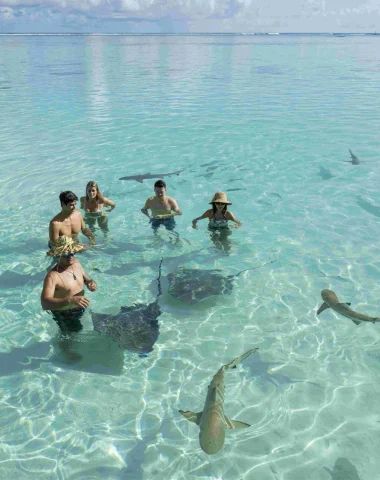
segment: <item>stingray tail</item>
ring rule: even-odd
[[[163,261],[163,257],[162,257],[160,262],[158,271],[159,271],[158,277],[157,279],[158,291],[157,298],[162,295],[161,280],[161,270]]]
[[[275,258],[269,261],[264,263],[264,264],[254,267],[246,269],[243,270],[232,276],[236,276],[236,277],[243,273],[247,271],[255,270],[256,269],[261,268],[266,265],[274,263],[277,261],[277,258]]]

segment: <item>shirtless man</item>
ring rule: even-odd
[[[182,213],[176,202],[173,198],[166,196],[166,183],[162,180],[157,180],[154,185],[155,196],[149,197],[146,201],[144,208],[141,209],[142,213],[146,215],[150,220],[153,229],[157,229],[160,225],[164,225],[167,230],[173,230],[175,227],[175,223],[174,216],[183,214]],[[151,216],[148,212],[149,208],[151,211]]]
[[[86,308],[89,304],[89,299],[84,296],[84,284],[92,292],[96,290],[96,284],[84,271],[80,263],[74,257],[77,252],[84,250],[84,246],[77,243],[67,236],[61,236],[54,246],[47,254],[53,257],[58,257],[58,262],[45,277],[41,298],[41,303],[43,310],[51,310],[54,319],[63,331],[79,331],[82,327],[80,320]]]
[[[61,192],[59,197],[62,209],[60,213],[55,216],[51,221],[49,225],[49,247],[51,247],[58,238],[62,236],[68,236],[77,241],[79,231],[89,238],[90,245],[94,245],[93,236],[91,232],[85,225],[81,212],[75,208],[78,197],[71,191]]]

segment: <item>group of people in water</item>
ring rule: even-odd
[[[81,212],[76,209],[78,198],[72,191],[62,192],[59,197],[61,210],[50,222],[49,229],[48,256],[53,257],[57,262],[46,275],[41,296],[42,309],[51,311],[54,319],[62,330],[66,332],[79,331],[82,327],[80,320],[89,304],[89,299],[85,296],[84,287],[93,293],[97,288],[97,284],[85,271],[75,255],[89,248],[78,241],[78,235],[81,231],[89,240],[90,246],[95,246],[94,231],[95,221],[101,229],[107,230],[108,217],[104,214],[113,210],[117,205],[102,194],[97,183],[92,181],[87,183],[85,196],[80,198],[80,207],[84,210],[87,227]],[[147,199],[141,212],[149,218],[152,227],[155,232],[161,225],[168,230],[175,230],[175,216],[182,214],[176,200],[166,195],[166,183],[162,180],[157,180],[154,185],[154,195]],[[225,192],[216,192],[210,203],[212,207],[192,221],[192,228],[198,229],[197,222],[202,219],[208,218],[212,238],[224,231],[230,232],[228,221],[234,222],[233,228],[241,227],[241,222],[227,209],[230,203]]]

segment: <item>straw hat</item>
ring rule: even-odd
[[[59,257],[65,254],[75,253],[83,251],[87,248],[85,247],[86,246],[74,241],[71,237],[67,236],[61,236],[54,242],[49,241],[52,247],[47,253],[48,256],[55,257]]]
[[[212,201],[208,203],[212,204],[216,202],[224,203],[228,205],[232,205],[232,203],[227,200],[227,196],[226,193],[222,192],[216,192],[212,199]]]

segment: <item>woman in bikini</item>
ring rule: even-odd
[[[210,232],[210,237],[216,248],[224,253],[228,253],[231,248],[230,242],[228,238],[232,232],[229,227],[228,222],[231,221],[235,223],[232,228],[237,228],[241,226],[241,222],[229,211],[227,210],[227,206],[233,204],[227,200],[227,195],[223,192],[216,192],[211,201],[212,209],[208,209],[202,216],[195,218],[192,222],[192,227],[198,230],[197,221],[205,218],[209,219],[208,228]]]
[[[197,221],[205,218],[209,218],[209,228],[214,229],[224,228],[228,228],[228,221],[234,222],[233,228],[237,228],[241,226],[241,222],[229,211],[227,210],[227,206],[233,204],[227,200],[227,195],[223,192],[216,192],[210,204],[212,205],[212,209],[208,209],[202,216],[195,218],[192,222],[192,227],[198,230]]]
[[[85,212],[85,221],[93,232],[96,221],[101,229],[106,232],[108,231],[108,219],[104,212],[111,212],[117,205],[111,200],[107,198],[100,192],[98,184],[93,181],[89,181],[86,187],[86,196],[80,198],[81,207]],[[104,206],[109,206],[109,210],[104,210]]]

